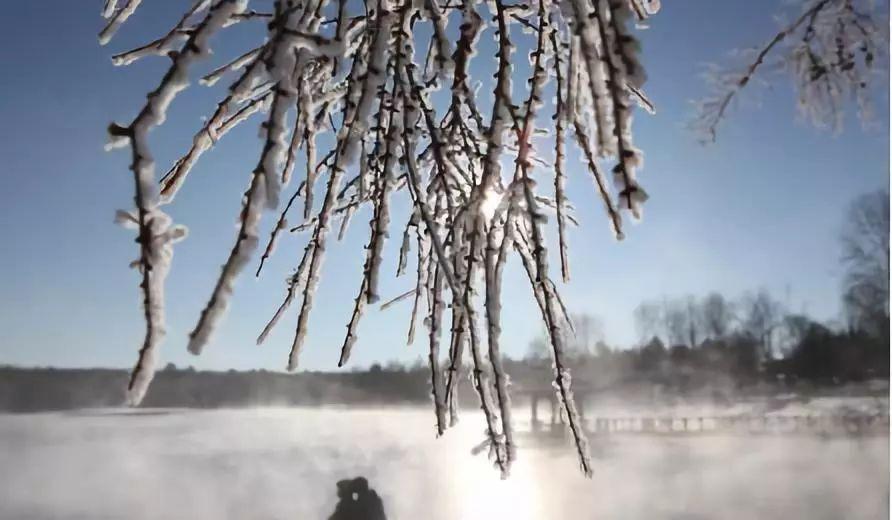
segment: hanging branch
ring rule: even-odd
[[[561,59],[564,49],[556,25],[554,13],[552,11],[549,15],[549,40],[551,44],[551,54],[554,65],[554,73],[556,82],[555,91],[555,105],[552,119],[555,123],[554,182],[556,217],[557,223],[562,278],[565,283],[570,282],[570,271],[566,237],[566,220],[565,213],[566,197],[564,192],[565,176],[563,169],[565,155],[564,151],[565,141],[564,131],[567,118],[567,109],[564,97],[564,78]]]
[[[640,205],[647,199],[647,195],[639,186],[636,179],[636,170],[641,162],[641,153],[632,144],[630,93],[626,85],[639,89],[645,79],[642,66],[638,63],[637,54],[638,43],[626,32],[626,24],[631,15],[629,3],[625,0],[597,0],[597,9],[594,17],[597,22],[603,44],[601,56],[606,74],[605,83],[611,99],[612,116],[613,120],[611,145],[616,147],[615,153],[619,161],[614,168],[615,183],[619,188],[619,201],[636,218],[640,218]]]
[[[578,116],[578,111],[575,107],[582,97],[569,97],[572,93],[577,92],[579,76],[582,72],[575,67],[578,59],[578,40],[574,40],[570,47],[568,59],[569,80],[568,93],[569,116],[574,128],[577,145],[583,152],[589,170],[594,180],[608,216],[615,237],[620,240],[624,238],[621,216],[615,207],[612,198],[597,164],[597,160],[590,144],[589,139],[581,119]]]
[[[440,351],[439,347],[440,341],[439,337],[444,304],[441,296],[443,276],[440,266],[434,263],[434,282],[431,290],[432,296],[432,301],[429,312],[429,363],[431,374],[431,389],[434,405],[438,435],[443,435],[447,427],[446,416],[447,407],[445,400],[445,391],[443,373],[440,364]]]
[[[690,126],[698,133],[704,142],[715,142],[718,126],[725,117],[733,101],[747,85],[751,84],[762,69],[786,68],[791,74],[798,94],[800,112],[809,118],[814,125],[840,128],[844,111],[842,104],[847,96],[857,100],[861,121],[869,121],[871,114],[868,96],[874,75],[875,63],[880,53],[886,52],[886,36],[883,29],[875,23],[870,13],[873,8],[870,1],[852,0],[810,0],[804,3],[802,11],[791,23],[783,27],[765,44],[749,53],[753,58],[740,70],[712,67],[707,76],[713,91],[708,97],[697,102],[695,116]]]
[[[148,133],[153,127],[163,123],[168,108],[173,98],[188,85],[188,68],[194,61],[208,54],[208,40],[232,14],[244,8],[245,2],[221,0],[212,7],[179,52],[172,56],[172,63],[159,86],[149,94],[146,104],[129,126],[123,127],[113,124],[109,127],[110,147],[130,146],[133,159],[131,167],[135,180],[136,215],[133,219],[138,227],[138,242],[140,246],[140,257],[137,264],[142,274],[143,305],[146,330],[144,341],[128,384],[128,401],[135,404],[141,401],[153,376],[157,355],[157,348],[164,335],[164,283],[172,256],[172,243],[185,236],[185,228],[172,226],[170,217],[160,210],[153,162],[148,147]],[[139,2],[132,0],[128,5],[135,9]],[[114,19],[126,19],[128,13]]]
[[[202,312],[197,324],[189,336],[188,351],[194,354],[200,354],[227,307],[229,298],[233,292],[235,279],[250,259],[259,242],[259,224],[263,209],[277,207],[280,186],[279,166],[283,159],[285,147],[285,130],[286,118],[293,94],[292,72],[301,63],[285,43],[286,28],[295,23],[301,11],[293,8],[291,1],[278,1],[276,10],[279,14],[289,11],[289,15],[277,17],[279,23],[272,26],[272,43],[265,61],[265,68],[276,82],[271,108],[265,125],[266,139],[260,159],[252,174],[251,183],[245,194],[237,239],[223,267],[208,303]]]
[[[358,5],[345,0],[275,0],[272,13],[247,10],[249,0],[197,0],[157,39],[112,58],[119,66],[155,56],[168,56],[173,64],[131,126],[110,126],[112,145],[131,145],[136,188],[135,211],[119,213],[118,221],[138,228],[146,336],[130,383],[129,403],[137,405],[148,387],[163,331],[163,285],[175,241],[186,235],[159,207],[172,203],[201,157],[235,127],[262,113],[261,150],[242,199],[238,233],[189,341],[189,352],[203,352],[229,303],[238,276],[258,249],[263,212],[279,210],[255,274],[259,276],[290,231],[309,235],[286,282],[284,298],[257,338],[259,345],[299,300],[287,369],[296,370],[305,343],[333,220],[340,217],[337,239],[342,239],[353,215],[363,207],[371,208],[362,275],[338,361],[344,366],[358,343],[360,318],[387,288],[379,281],[386,240],[393,227],[404,234],[397,260],[397,276],[415,270],[414,287],[380,307],[412,298],[407,338],[412,344],[420,314],[426,327],[431,390],[438,437],[459,420],[458,389],[468,368],[485,420],[485,445],[504,477],[517,456],[508,379],[501,357],[503,267],[513,252],[519,257],[549,336],[554,362],[554,384],[584,473],[591,474],[587,443],[572,394],[562,338],[572,324],[549,272],[545,236],[546,213],[555,212],[562,279],[570,280],[566,224],[575,224],[565,187],[567,176],[565,140],[570,132],[596,185],[615,235],[621,237],[621,211],[636,213],[644,197],[635,177],[641,155],[632,142],[631,113],[635,104],[653,110],[641,87],[645,77],[637,58],[637,43],[628,26],[656,12],[657,0],[568,0],[565,6],[546,0],[438,3],[434,0],[365,0]],[[190,146],[157,183],[148,148],[147,131],[163,122],[168,104],[187,84],[190,63],[209,54],[207,39],[219,29],[249,19],[268,23],[264,40],[250,43],[204,75],[200,83],[208,88],[229,81],[214,110],[194,135]],[[479,101],[475,58],[480,38],[489,33],[498,42],[492,78],[483,72],[486,108]],[[108,21],[102,37],[104,43],[135,11],[141,2],[107,0],[102,11]],[[530,52],[532,72],[526,85],[512,86],[513,35]],[[394,223],[391,209],[399,193],[408,196],[411,207],[407,221]],[[555,123],[554,135],[536,127],[536,116],[548,109]],[[540,193],[535,179],[548,175],[555,193]],[[554,102],[544,100],[551,72],[556,79]],[[282,189],[301,174],[297,187],[283,204]],[[301,205],[302,221],[289,225],[289,210]],[[613,164],[613,183],[604,180],[601,162]],[[524,88],[524,105],[516,107],[511,96]],[[848,60],[845,45],[834,45],[834,54]],[[416,56],[416,34],[429,35]],[[514,173],[502,171],[512,159]],[[548,149],[553,161],[537,155]],[[449,28],[459,26],[454,42]],[[417,251],[410,255],[413,235]]]
[[[479,237],[483,234],[483,229],[477,229],[469,235],[469,253],[467,257],[466,277],[463,284],[464,289],[463,300],[464,316],[467,324],[469,345],[473,363],[472,380],[480,402],[480,406],[485,418],[487,439],[495,464],[500,471],[503,478],[507,477],[510,467],[510,462],[507,455],[502,433],[499,427],[499,420],[492,401],[491,390],[492,386],[489,380],[489,374],[485,366],[479,339],[475,306],[472,299],[475,293],[476,256],[475,252],[478,246]],[[466,216],[468,226],[482,226],[482,219]]]
[[[364,127],[371,113],[373,100],[384,83],[384,75],[390,47],[389,43],[393,16],[385,7],[384,1],[379,1],[376,18],[376,26],[374,39],[369,49],[369,58],[366,75],[355,106],[347,103],[345,116],[350,122],[344,132],[339,136],[326,194],[314,231],[312,252],[310,259],[307,283],[303,293],[303,300],[287,366],[290,371],[297,368],[299,354],[305,340],[308,323],[309,313],[312,307],[326,245],[328,226],[332,211],[337,199],[336,195],[343,175],[348,164],[354,160],[358,141],[354,126]]]

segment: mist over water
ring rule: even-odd
[[[426,409],[341,409],[267,408],[240,410],[91,410],[21,415],[0,415],[0,519],[70,518],[327,519],[336,504],[336,481],[363,475],[382,498],[389,519],[709,519],[876,519],[888,517],[888,436],[856,437],[711,435],[591,437],[596,472],[590,481],[581,476],[571,449],[562,441],[543,443],[526,435],[510,480],[502,481],[483,455],[471,456],[470,449],[483,439],[482,422],[474,413],[464,413],[461,424],[442,438],[434,439],[433,413]]]

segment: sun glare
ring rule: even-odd
[[[509,518],[513,520],[535,520],[543,517],[539,508],[540,500],[537,482],[533,477],[529,463],[522,458],[513,464],[509,478],[501,480],[497,471],[493,471],[488,460],[482,454],[475,457],[459,458],[463,463],[458,473],[461,505],[460,520],[488,520],[500,518]]]

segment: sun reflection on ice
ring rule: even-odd
[[[460,505],[460,520],[492,520],[496,519],[517,520],[536,520],[544,518],[540,509],[540,499],[538,486],[531,467],[522,459],[512,465],[510,477],[501,480],[498,471],[491,467],[491,463],[482,455],[463,459],[460,470],[457,474]]]

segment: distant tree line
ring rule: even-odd
[[[738,386],[766,380],[792,382],[804,380],[820,384],[845,382],[888,377],[890,344],[889,325],[889,192],[882,190],[857,197],[849,207],[841,240],[843,254],[841,260],[845,272],[841,294],[845,323],[830,324],[817,322],[805,314],[793,312],[766,290],[751,292],[732,300],[717,292],[698,298],[691,296],[642,302],[634,311],[634,320],[639,339],[637,348],[621,350],[611,348],[605,343],[599,318],[588,315],[572,316],[575,331],[566,342],[575,358],[576,371],[574,375],[607,384],[629,379],[669,383],[681,387],[693,384],[706,384],[718,378],[728,378]],[[543,339],[535,338],[530,345],[528,359],[532,362],[544,362],[546,351]]]
[[[157,373],[155,381],[141,406],[165,408],[175,407],[208,408],[262,406],[305,406],[338,405],[370,406],[427,403],[430,394],[426,371],[391,366],[386,369],[376,365],[369,370],[342,372],[304,372],[293,374],[262,370],[214,372],[178,368],[170,364]],[[124,369],[69,369],[0,367],[0,411],[24,412],[122,406],[125,402],[124,388],[128,375]]]
[[[574,379],[587,381],[600,387],[643,383],[660,384],[683,393],[701,387],[718,384],[738,388],[766,382],[792,385],[801,380],[821,386],[889,377],[889,354],[888,331],[884,334],[851,326],[835,327],[817,322],[802,314],[786,312],[782,304],[767,291],[761,290],[731,301],[717,292],[698,299],[693,296],[644,302],[635,310],[635,320],[640,339],[635,348],[612,348],[603,339],[596,316],[573,316],[573,322],[583,324],[567,342],[573,357]],[[545,354],[543,340],[538,338],[531,342],[526,362],[533,365],[547,366],[550,361]]]

